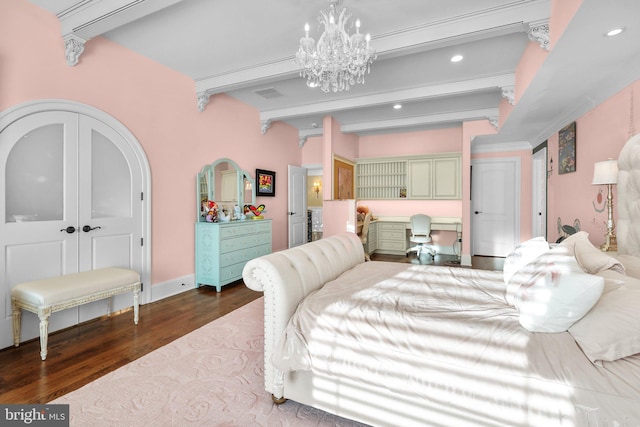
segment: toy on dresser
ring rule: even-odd
[[[218,218],[218,208],[217,203],[211,200],[203,201],[203,206],[202,211],[206,213],[204,215],[206,222],[217,222]]]
[[[252,213],[254,216],[251,218],[257,220],[262,219],[265,217],[261,214],[263,214],[265,207],[264,203],[258,206],[257,207],[253,205],[244,205],[244,210],[245,214],[247,214]]]

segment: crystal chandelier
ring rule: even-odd
[[[309,24],[305,23],[305,36],[300,39],[300,46],[295,61],[301,68],[299,76],[306,77],[308,87],[319,87],[323,92],[348,90],[356,83],[364,83],[364,75],[370,72],[370,65],[376,57],[375,50],[370,47],[370,35],[360,34],[360,20],[355,21],[356,32],[350,36],[345,29],[351,16],[344,7],[337,11],[337,0],[330,0],[330,6],[328,11],[322,11],[317,21],[324,26],[324,30],[316,45],[314,39],[309,37]]]

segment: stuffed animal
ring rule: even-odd
[[[369,213],[369,208],[366,206],[357,206],[357,220],[360,221],[364,221],[364,219],[367,213]]]
[[[218,218],[218,207],[216,203],[216,202],[209,200],[206,203],[206,210],[207,214],[206,214],[205,218],[207,222],[217,222]]]

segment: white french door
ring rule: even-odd
[[[472,220],[472,255],[491,256],[506,256],[516,245],[519,239],[520,215],[519,205],[520,195],[520,158],[496,158],[494,159],[476,159],[472,161],[471,216]]]
[[[17,119],[0,131],[0,164],[4,181],[0,188],[0,229],[2,238],[0,246],[0,319],[0,349],[12,345],[10,291],[17,283],[109,266],[127,267],[142,273],[146,267],[143,245],[143,171],[130,144],[119,132],[96,118],[70,111],[40,111]],[[50,331],[67,327],[107,313],[107,301],[103,300],[53,314],[50,319]],[[38,337],[38,317],[24,311],[22,325],[22,340]],[[133,304],[129,294],[114,298],[114,310]]]

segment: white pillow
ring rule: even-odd
[[[547,271],[552,264],[556,269],[563,273],[571,273],[569,272],[583,273],[584,271],[577,262],[573,254],[573,248],[559,245],[547,251],[512,274],[507,283],[505,298],[510,305],[514,305],[514,298],[520,287],[524,284],[529,283],[531,277],[543,271]]]
[[[597,303],[584,317],[569,328],[569,332],[573,337],[586,355],[592,362],[611,361],[640,353],[640,295],[640,289],[634,289],[624,285],[619,288],[603,294]]]
[[[604,277],[583,273],[564,273],[556,266],[550,265],[532,275],[527,283],[521,285],[515,296],[515,305],[519,312],[519,322],[526,329],[533,332],[558,333],[567,331],[574,323],[582,318],[596,303],[602,294],[604,286]]]
[[[577,261],[585,272],[595,274],[601,271],[610,269],[622,273],[626,273],[623,264],[618,260],[610,256],[601,250],[595,247],[590,241],[587,232],[581,231],[570,236],[559,244],[573,249],[574,255]]]
[[[506,258],[503,267],[504,278],[505,284],[508,284],[511,276],[523,267],[535,259],[549,250],[549,245],[544,237],[537,237],[521,243]]]

